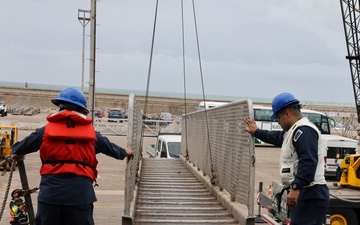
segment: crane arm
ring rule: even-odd
[[[340,0],[345,37],[346,41],[347,53],[346,59],[348,59],[349,63],[352,80],[354,96],[355,98],[355,102],[357,113],[358,122],[360,123],[360,59],[359,36],[359,24],[360,20],[359,1],[357,0]]]

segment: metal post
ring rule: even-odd
[[[94,123],[94,115],[95,95],[95,66],[96,46],[96,0],[91,0],[91,23],[90,44],[90,67],[89,88],[89,102],[90,116],[93,120]]]
[[[258,202],[258,213],[255,218],[255,222],[258,223],[266,223],[266,222],[261,216],[261,206]],[[258,194],[263,191],[263,182],[259,182],[259,187]]]
[[[23,190],[29,190],[29,186],[26,172],[25,165],[23,159],[17,161],[18,168],[19,170],[19,174]],[[27,193],[24,197],[27,211],[28,215],[28,219],[29,225],[33,225],[34,223],[35,218],[33,206],[31,197],[31,193]],[[14,161],[13,163],[15,163]]]
[[[83,32],[82,49],[82,76],[81,87],[81,91],[84,92],[84,71],[85,53],[85,29],[86,25],[90,22],[90,10],[86,10],[78,9],[78,19],[81,24],[83,28]]]

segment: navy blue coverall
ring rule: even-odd
[[[295,178],[293,182],[298,184],[300,187],[300,194],[297,201],[298,205],[291,209],[291,221],[292,225],[321,225],[325,220],[325,216],[329,202],[329,191],[327,185],[316,185],[307,187],[312,182],[315,175],[318,160],[324,160],[322,159],[318,159],[318,133],[312,128],[308,126],[299,126],[294,132],[295,134],[298,129],[303,132],[299,139],[295,142],[292,138],[293,145],[298,156],[298,169]],[[270,143],[278,147],[281,147],[283,143],[283,139],[284,131],[270,131],[258,129],[255,132],[254,136],[268,143]]]

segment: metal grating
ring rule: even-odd
[[[253,216],[254,200],[254,189],[255,151],[253,138],[243,130],[246,125],[243,119],[246,115],[253,117],[253,111],[251,99],[241,101],[235,102],[207,110],[200,111],[188,114],[184,117],[182,127],[182,155],[186,155],[186,148],[188,149],[189,161],[195,165],[207,175],[211,175],[211,168],[217,175],[218,185],[227,191],[234,200],[247,206],[249,216]],[[188,129],[185,133],[185,127]],[[208,122],[208,127],[205,123]]]
[[[143,158],[141,174],[138,186],[138,195],[136,203],[135,216],[133,225],[169,224],[174,225],[183,225],[187,224],[192,225],[198,224],[205,225],[213,224],[234,225],[239,223],[216,199],[203,184],[183,162],[181,159],[151,158]]]

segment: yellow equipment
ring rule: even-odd
[[[12,153],[11,147],[14,144],[18,141],[18,130],[17,126],[13,125],[12,126],[4,125],[0,125],[0,162],[2,162],[6,157],[11,155]],[[0,165],[0,170],[10,170],[11,164],[10,166],[10,162],[8,162],[3,166]]]
[[[342,186],[360,187],[360,167],[359,169],[360,163],[360,154],[347,154],[340,164],[339,166],[342,171],[339,183]]]

